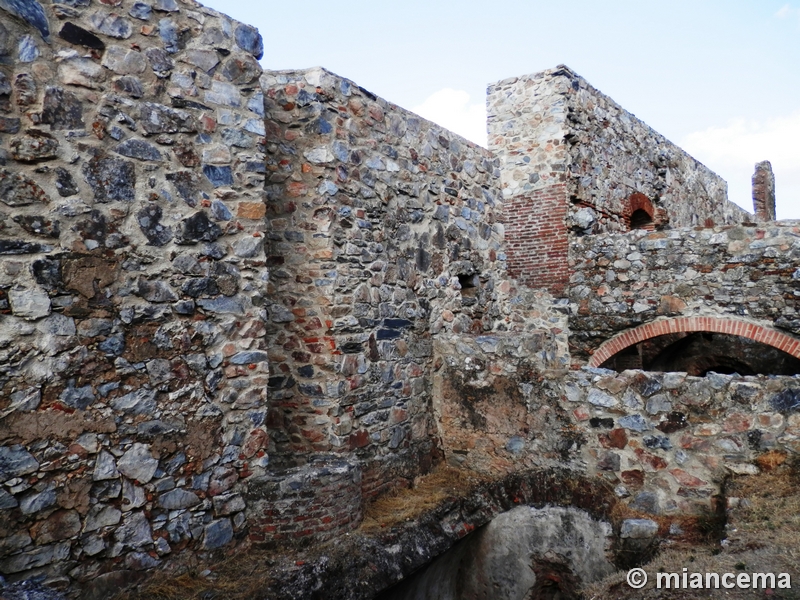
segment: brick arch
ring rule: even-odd
[[[702,317],[679,317],[650,322],[619,334],[600,345],[589,360],[589,366],[597,367],[622,350],[647,339],[667,334],[689,332],[708,332],[735,335],[748,338],[761,343],[772,346],[800,360],[800,340],[772,328],[759,325],[736,318]]]
[[[635,192],[628,198],[628,202],[626,207],[625,216],[629,218],[637,210],[642,210],[648,214],[652,220],[655,218],[656,210],[649,198],[643,194]]]

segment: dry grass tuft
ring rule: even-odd
[[[772,471],[779,466],[785,463],[787,456],[785,452],[777,451],[773,450],[765,453],[756,458],[756,462],[762,470],[768,472]]]
[[[782,461],[772,471],[753,476],[733,478],[726,489],[728,498],[737,498],[739,506],[729,513],[726,543],[722,546],[696,535],[664,547],[656,557],[643,567],[652,578],[656,572],[681,573],[684,566],[691,572],[742,573],[790,573],[792,580],[792,590],[745,590],[741,589],[697,590],[657,590],[651,582],[643,590],[632,590],[625,581],[626,571],[619,571],[600,581],[585,587],[582,591],[584,600],[606,600],[611,598],[621,600],[693,600],[697,598],[723,598],[730,600],[764,598],[800,600],[800,488],[798,481],[800,469],[789,461]],[[690,532],[691,521],[683,528]],[[673,518],[669,522],[681,522],[683,519]]]
[[[386,527],[390,527],[405,521],[414,520],[426,512],[434,509],[449,497],[464,496],[468,490],[488,480],[483,476],[474,472],[450,467],[445,465],[439,465],[428,474],[416,478],[411,488],[399,489],[378,498],[366,506],[361,531],[371,533]]]

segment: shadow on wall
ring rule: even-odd
[[[548,507],[539,509],[528,506],[521,506],[500,515],[460,542],[450,550],[413,576],[380,596],[376,600],[456,600],[462,598],[478,600],[522,600],[528,598],[577,598],[577,591],[581,585],[598,580],[614,571],[614,567],[609,559],[612,542],[612,528],[609,523],[595,520],[585,512],[576,508]]]

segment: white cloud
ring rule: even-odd
[[[729,185],[729,199],[752,212],[751,179],[755,163],[764,160],[770,160],[776,179],[776,198],[778,218],[800,219],[800,152],[797,141],[800,137],[800,110],[792,114],[764,121],[749,121],[742,119],[731,120],[727,126],[711,128],[689,134],[682,141],[681,146],[703,163],[726,179]]]
[[[786,3],[782,8],[778,10],[775,14],[778,18],[788,18],[794,15],[800,16],[800,9],[796,9],[792,8],[790,4]]]
[[[444,88],[432,94],[421,104],[411,108],[412,111],[482,146],[487,147],[486,118],[486,111],[484,102],[470,103],[470,96],[466,91]]]

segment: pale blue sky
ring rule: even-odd
[[[440,120],[450,118],[450,127],[473,138],[487,84],[514,75],[536,72],[563,63],[728,180],[730,199],[751,210],[750,177],[755,161],[771,159],[777,177],[778,215],[782,218],[800,218],[800,0],[673,0],[668,3],[643,0],[475,1],[406,0],[402,2],[350,0],[260,3],[242,0],[210,0],[205,4],[259,28],[265,41],[264,68],[283,69],[322,66],[405,108],[428,111],[435,121],[442,111],[430,97],[458,100]],[[459,97],[440,93],[444,88],[466,92]]]

